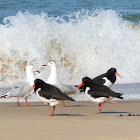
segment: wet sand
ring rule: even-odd
[[[94,104],[91,102],[66,102],[67,107],[62,107],[61,104],[56,107],[56,115],[52,117],[45,117],[48,113],[48,107],[42,103],[30,103],[33,107],[26,107],[26,103],[21,103],[22,107],[18,107],[15,103],[0,103],[0,134],[1,140],[18,140],[16,139],[25,140],[31,139],[34,140],[39,140],[37,139],[43,140],[47,139],[54,140],[95,140],[135,140],[140,140],[140,116],[128,116],[128,114],[135,115],[140,114],[140,101],[124,101],[117,104],[106,103],[103,107],[101,114],[95,114],[96,110],[97,112],[98,105]]]

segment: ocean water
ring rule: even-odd
[[[11,1],[5,0],[0,2],[0,87],[3,88],[11,87],[12,84],[17,81],[22,81],[25,77],[25,61],[33,65],[35,70],[40,70],[41,74],[36,74],[36,77],[46,81],[50,72],[50,68],[43,68],[42,65],[52,61],[56,62],[58,70],[59,79],[63,81],[67,84],[79,84],[84,76],[88,76],[92,78],[107,71],[109,68],[114,67],[118,70],[118,72],[124,79],[117,78],[116,84],[120,84],[113,90],[124,92],[126,98],[131,98],[129,94],[136,96],[132,99],[139,99],[140,93],[139,82],[140,84],[140,31],[140,10],[139,0],[101,0],[103,1],[95,0],[60,0],[62,1],[54,0],[13,0]],[[4,90],[0,90],[1,94]]]

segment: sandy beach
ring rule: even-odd
[[[128,114],[135,115],[140,114],[140,101],[124,101],[117,104],[106,103],[103,107],[101,114],[93,114],[97,111],[98,105],[94,104],[91,102],[66,102],[67,107],[61,107],[61,104],[56,107],[56,115],[53,117],[46,117],[48,111],[48,107],[42,103],[30,103],[33,107],[26,107],[26,103],[21,103],[22,107],[17,107],[16,103],[0,103],[0,136],[1,140],[15,140],[19,139],[22,140],[26,139],[39,140],[37,139],[43,140],[47,139],[54,140],[100,140],[140,140],[140,116],[128,116]]]

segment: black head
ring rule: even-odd
[[[40,79],[35,79],[34,82],[35,86],[37,84],[41,84],[46,83],[42,80]]]
[[[86,87],[90,85],[91,85],[92,81],[93,80],[88,77],[84,77],[82,80],[82,81]]]
[[[112,68],[108,70],[107,73],[107,74],[111,76],[112,75],[116,76],[114,75],[116,75],[120,77],[120,78],[124,78],[119,74],[118,74],[116,69],[114,68]]]
[[[111,73],[114,74],[118,71],[114,68],[110,68],[107,72],[107,73]]]
[[[88,77],[84,77],[82,80],[82,82],[78,87],[77,85],[76,89],[80,89],[79,88],[83,90],[81,91],[85,91],[86,87],[88,87],[92,84],[92,80]]]
[[[35,86],[34,90],[36,91],[38,88],[42,88],[45,83],[43,80],[39,79],[35,79],[34,82]]]

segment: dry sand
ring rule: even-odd
[[[82,140],[123,140],[140,140],[140,116],[128,116],[128,114],[136,115],[134,114],[140,114],[140,101],[133,101],[129,102],[127,101],[123,101],[116,104],[107,103],[103,106],[101,114],[93,114],[97,111],[98,105],[94,104],[91,102],[66,102],[67,107],[62,107],[59,104],[56,108],[56,116],[52,117],[45,117],[48,113],[48,107],[42,103],[30,103],[33,107],[26,107],[26,103],[21,103],[22,107],[17,107],[15,103],[0,103],[0,140],[41,140]],[[121,118],[120,114],[124,115]]]

